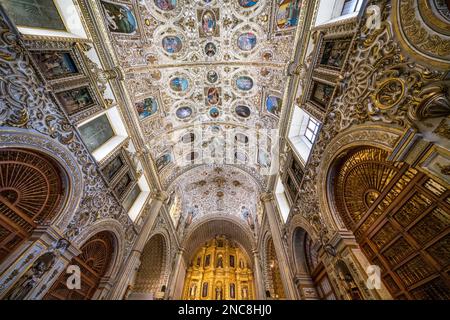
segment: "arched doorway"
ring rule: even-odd
[[[148,300],[161,298],[163,297],[166,285],[165,268],[166,270],[167,259],[166,255],[167,251],[167,246],[164,238],[161,234],[157,234],[152,236],[145,246],[141,256],[141,262],[133,287],[132,292],[128,299],[139,299]]]
[[[345,224],[353,233],[362,250],[372,264],[379,266],[383,282],[395,299],[450,299],[450,281],[448,273],[450,262],[450,191],[444,186],[408,164],[388,161],[386,151],[371,147],[362,147],[348,152],[336,162],[331,175],[331,191],[336,209]]]
[[[253,273],[252,267],[248,257],[238,244],[232,240],[224,236],[218,236],[204,243],[195,253],[191,259],[187,270],[184,284],[183,295],[183,300],[250,300],[255,299],[255,293]]]
[[[335,294],[327,273],[322,262],[319,261],[318,254],[315,244],[307,232],[302,228],[299,227],[294,230],[293,237],[294,257],[296,268],[296,276],[300,292],[300,295],[306,299],[311,298],[318,298],[326,300],[336,300],[336,296]]]
[[[267,267],[266,273],[267,277],[268,289],[266,293],[267,298],[276,299],[286,299],[286,297],[281,277],[278,261],[276,254],[275,247],[272,238],[268,238],[266,245],[266,269]]]
[[[81,281],[81,289],[68,289],[67,284],[67,280],[70,275],[63,271],[57,280],[44,297],[45,300],[88,300],[92,298],[97,290],[101,280],[104,276],[110,267],[114,252],[114,247],[115,240],[113,234],[107,231],[103,231],[98,233],[87,241],[81,248],[81,254],[71,260],[70,265],[75,265],[80,267]]]
[[[35,228],[50,221],[60,212],[64,202],[65,184],[65,176],[55,161],[39,153],[21,149],[11,149],[0,149],[0,264],[30,236]]]

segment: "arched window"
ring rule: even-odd
[[[380,268],[383,282],[394,297],[398,299],[450,299],[450,291],[448,270],[450,225],[450,190],[425,174],[404,163],[387,161],[388,153],[382,150],[371,147],[363,147],[348,152],[336,162],[333,172],[334,183],[332,188],[336,208],[348,229],[352,230],[362,250],[372,264]]]
[[[63,203],[65,190],[63,174],[54,161],[45,156],[35,152],[19,149],[0,149],[0,263],[21,244],[28,238],[36,227],[53,219],[61,210]]]
[[[114,237],[110,232],[104,231],[97,234],[87,241],[81,248],[81,254],[73,258],[69,265],[74,265],[80,267],[81,281],[81,289],[68,289],[67,284],[68,277],[72,274],[67,274],[64,270],[54,284],[44,297],[45,300],[90,300],[94,295],[102,278],[106,273],[110,265],[114,250]]]

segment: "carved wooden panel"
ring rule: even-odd
[[[341,162],[335,176],[335,192],[336,205],[347,227],[353,231],[364,252],[371,262],[381,268],[383,281],[393,296],[398,299],[450,299],[450,245],[449,241],[450,221],[450,191],[424,174],[406,164],[386,161],[386,152],[372,148],[362,148],[348,155]]]
[[[25,240],[30,236],[35,227],[52,219],[60,209],[64,191],[61,173],[54,163],[50,159],[33,152],[15,149],[0,149],[0,263]]]
[[[67,284],[67,279],[72,274],[67,274],[63,271],[62,273],[43,299],[48,300],[88,300],[92,298],[95,293],[102,278],[104,276],[110,265],[114,250],[114,243],[112,234],[108,232],[104,231],[97,234],[85,243],[81,249],[82,253],[78,256],[73,258],[69,265],[76,265],[80,267],[81,275],[81,289],[68,289]]]

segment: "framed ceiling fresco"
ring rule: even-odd
[[[137,20],[133,12],[131,7],[123,4],[119,4],[101,0],[101,2],[105,15],[105,19],[107,23],[108,28],[111,32],[128,35],[133,35],[137,33],[138,25]]]
[[[33,59],[42,73],[45,79],[49,80],[53,80],[71,77],[82,74],[79,65],[75,62],[76,60],[72,51],[68,50],[67,51],[31,51],[31,55]]]
[[[96,103],[94,96],[91,90],[88,86],[83,86],[85,87],[76,88],[60,92],[55,94],[59,102],[69,115],[72,115],[79,112],[87,109],[94,106]]]

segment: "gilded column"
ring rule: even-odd
[[[289,266],[287,255],[285,250],[285,246],[282,239],[281,231],[279,226],[279,222],[277,218],[277,209],[275,208],[274,197],[272,193],[265,193],[261,195],[261,200],[264,206],[265,212],[268,220],[271,233],[276,252],[277,257],[279,265],[281,277],[287,299],[293,300],[297,298],[296,290]]]

